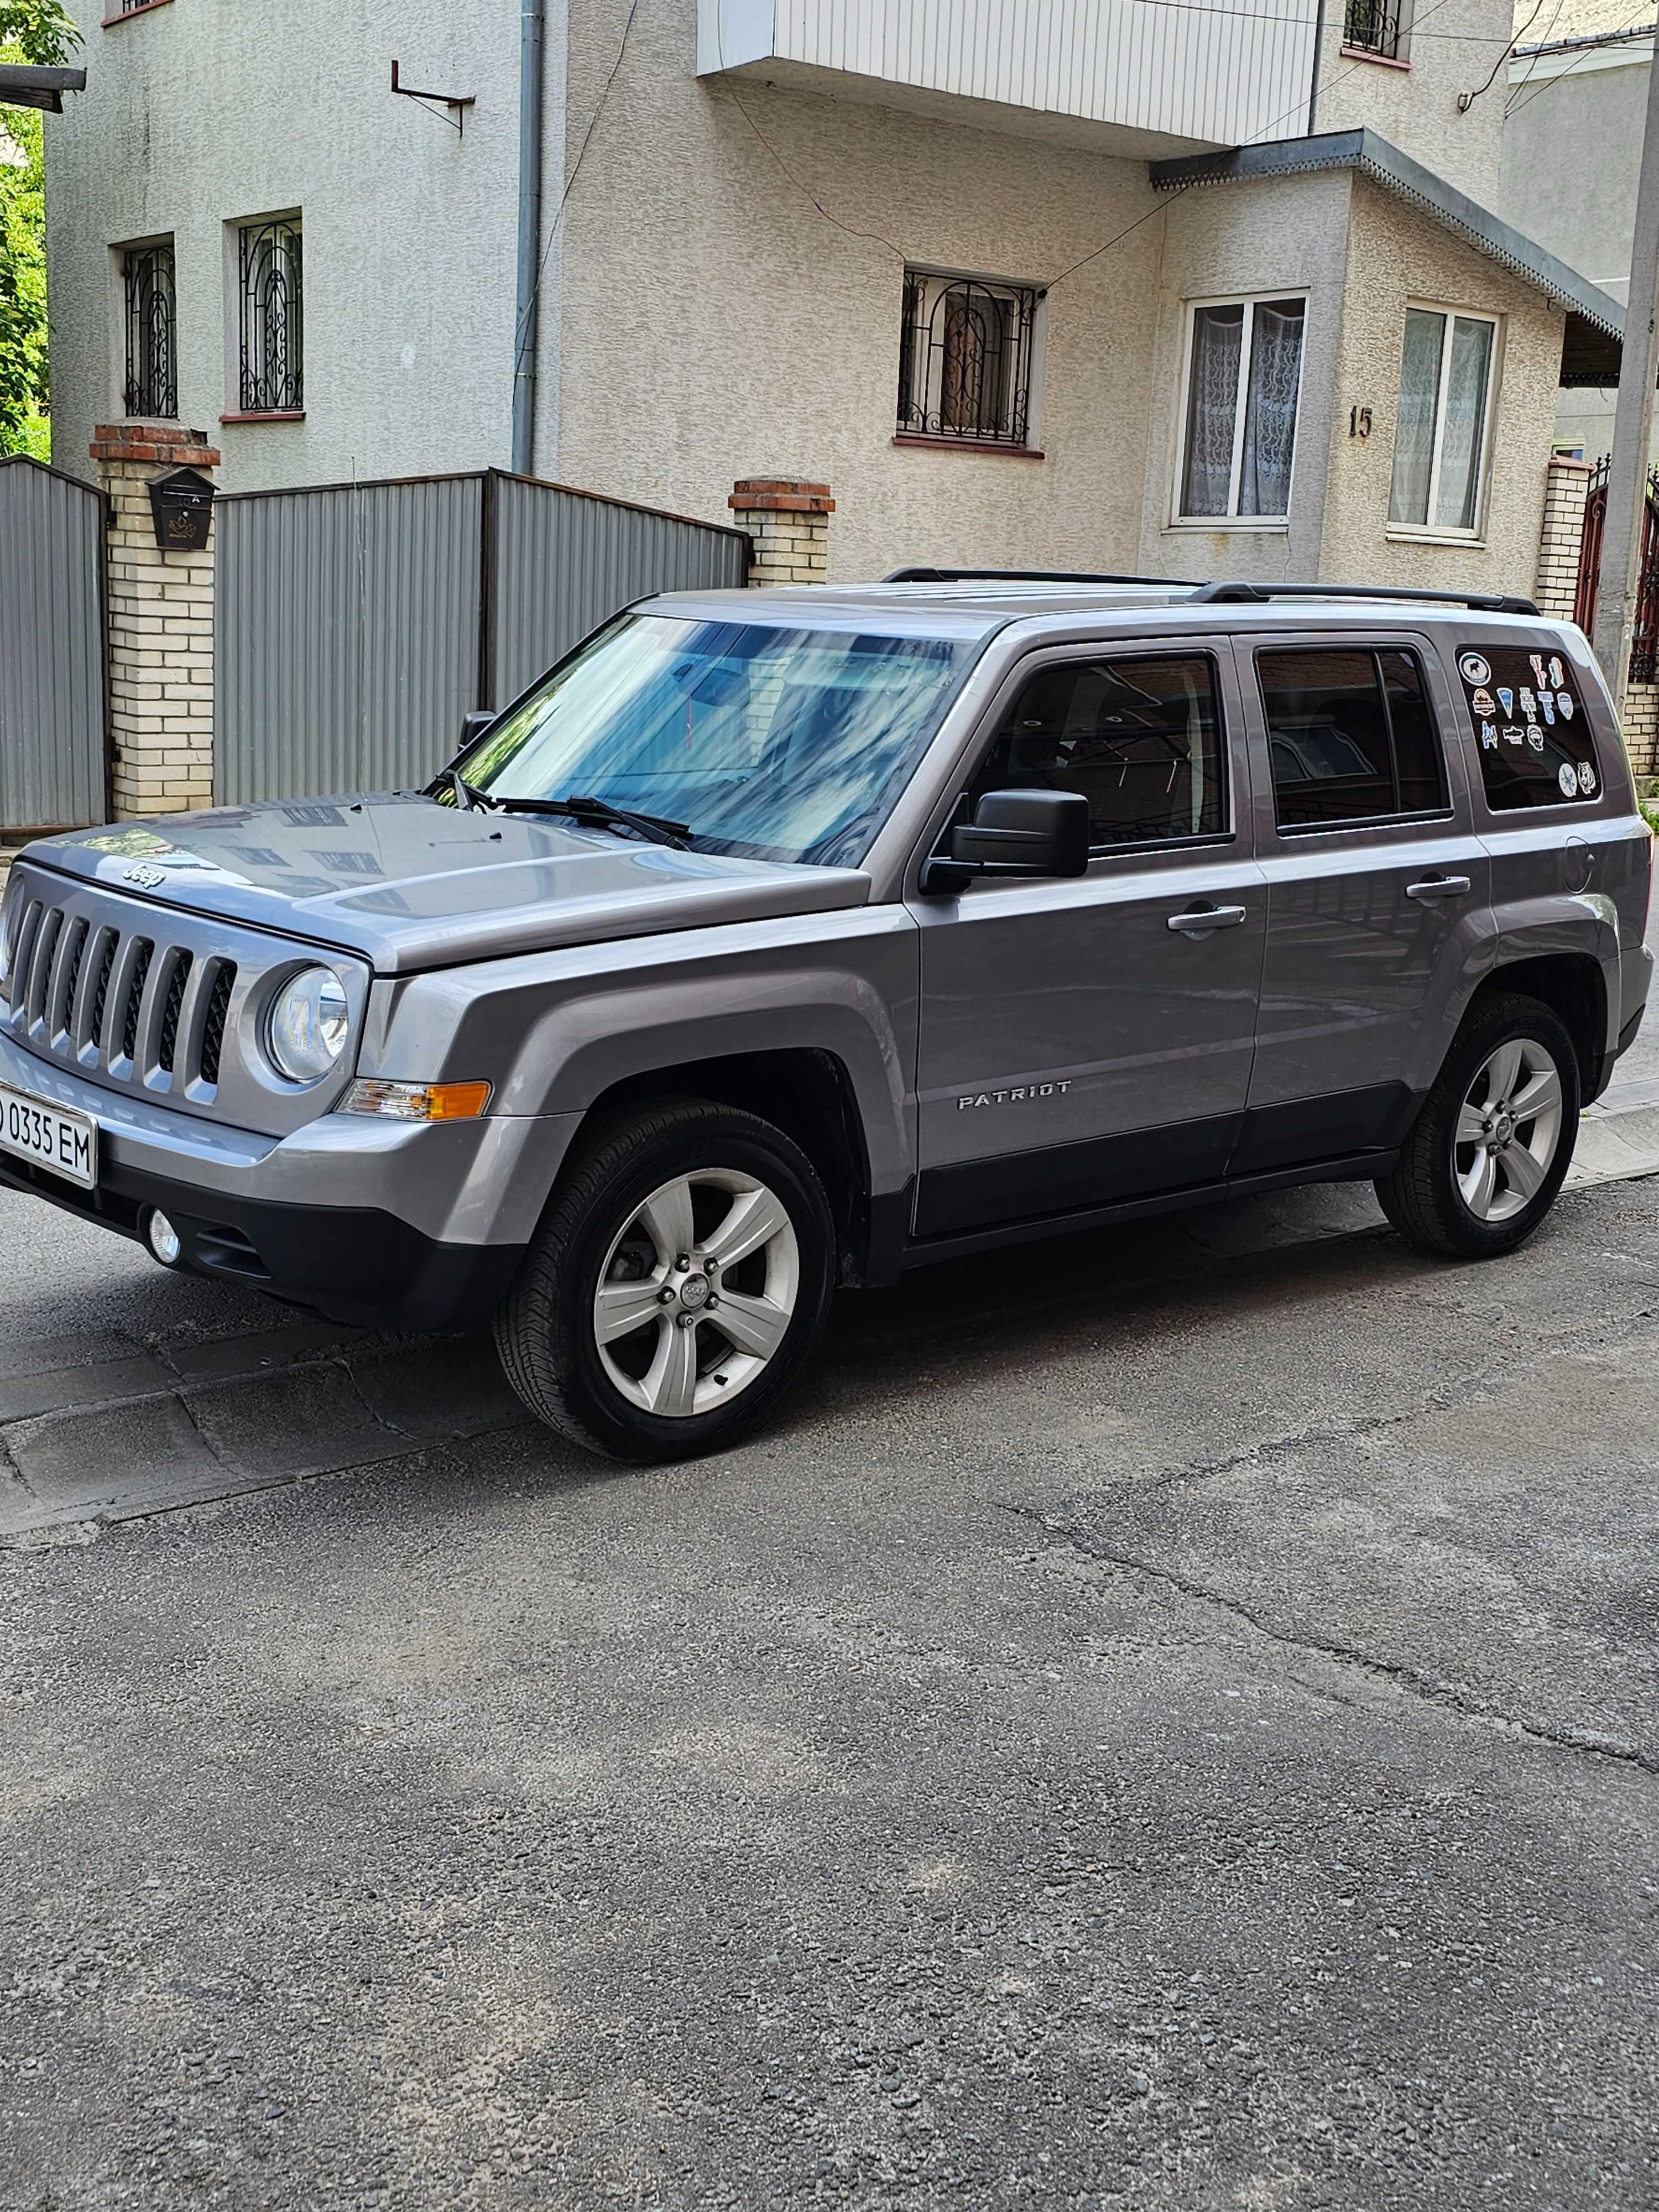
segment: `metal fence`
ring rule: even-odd
[[[0,831],[82,826],[103,819],[106,808],[106,712],[104,673],[106,500],[101,492],[25,457],[0,459]]]
[[[473,475],[223,495],[216,504],[216,798],[222,803],[424,783],[453,751],[465,712],[504,704],[618,607],[652,591],[742,585],[747,574],[745,534],[492,471]]]

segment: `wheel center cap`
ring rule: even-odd
[[[1494,1138],[1500,1146],[1509,1145],[1512,1140],[1515,1133],[1516,1125],[1513,1116],[1504,1112],[1498,1116],[1494,1129]]]
[[[700,1309],[706,1305],[710,1296],[711,1285],[707,1276],[700,1273],[692,1273],[685,1278],[680,1287],[680,1302],[684,1308],[693,1310]]]

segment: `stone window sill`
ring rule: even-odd
[[[1365,48],[1344,45],[1340,51],[1343,58],[1368,63],[1387,69],[1403,71],[1410,71],[1412,65],[1408,58],[1386,56]]]
[[[1207,517],[1179,516],[1165,526],[1162,534],[1201,532],[1288,533],[1289,517],[1221,516]]]
[[[303,422],[306,418],[305,410],[259,410],[229,412],[222,414],[219,419],[222,424],[236,425]]]
[[[102,20],[101,27],[107,29],[118,27],[136,17],[171,3],[171,0],[140,0],[140,4],[107,16]]]
[[[1045,458],[1043,449],[1014,446],[997,441],[932,436],[910,433],[895,434],[891,442],[896,447],[944,451],[956,451],[983,455],[987,454],[1040,461]]]

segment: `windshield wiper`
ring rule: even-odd
[[[450,767],[444,771],[439,783],[446,785],[453,791],[458,808],[462,811],[497,810],[498,803],[488,794],[466,782],[457,768]]]
[[[592,795],[576,795],[556,800],[509,797],[490,801],[503,811],[569,817],[580,823],[602,828],[629,828],[653,842],[686,849],[691,832],[689,825],[619,806]]]

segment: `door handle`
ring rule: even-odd
[[[1177,913],[1168,916],[1167,926],[1170,930],[1188,934],[1206,934],[1213,930],[1238,926],[1246,919],[1246,908],[1242,906],[1209,908]]]
[[[1405,896],[1425,903],[1462,896],[1471,890],[1471,879],[1462,875],[1430,878],[1406,886]]]

